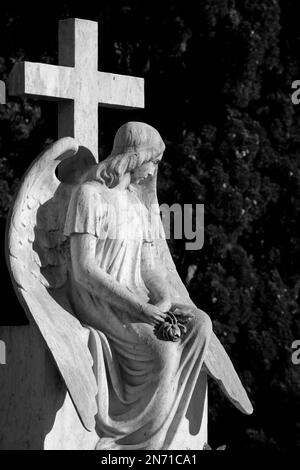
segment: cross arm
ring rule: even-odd
[[[98,72],[98,101],[101,106],[112,107],[116,107],[125,109],[136,108],[144,108],[145,105],[144,100],[144,79],[142,78],[131,76],[126,76],[104,72]]]
[[[9,94],[17,96],[42,97],[49,100],[72,99],[74,98],[74,90],[73,69],[68,67],[29,62],[17,62],[14,66],[9,76]]]

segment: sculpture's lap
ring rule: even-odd
[[[212,330],[212,323],[208,315],[203,311],[195,307],[187,306],[183,304],[176,304],[176,308],[190,315],[190,319],[184,324],[187,328],[187,333],[182,336],[179,341],[167,341],[159,338],[151,325],[143,323],[134,324],[133,329],[139,339],[142,339],[144,344],[149,346],[149,353],[153,355],[156,361],[157,368],[164,369],[170,367],[176,358],[182,354],[182,349],[186,347],[190,343],[194,341],[197,343],[201,340],[205,343],[209,340]]]
[[[111,443],[112,447],[104,447],[122,449],[126,446],[141,446],[146,449],[168,449],[180,445],[180,439],[184,439],[184,446],[179,448],[188,448],[191,435],[191,428],[200,430],[204,412],[201,401],[205,398],[206,390],[206,375],[200,380],[202,366],[211,331],[211,322],[208,316],[203,312],[194,308],[192,317],[187,324],[187,332],[179,342],[163,341],[155,336],[153,326],[141,322],[128,324],[125,329],[126,335],[131,335],[131,347],[128,346],[128,336],[123,344],[115,340],[109,340],[115,356],[122,379],[122,389],[124,394],[119,390],[115,395],[121,396],[128,403],[134,404],[122,409],[119,404],[115,410],[111,410],[116,422],[116,428],[119,424],[116,411],[121,413],[122,419],[133,420],[132,432],[126,431],[122,439],[109,439],[109,434],[105,435]],[[107,413],[102,409],[102,415],[98,417],[105,428],[102,417]],[[193,443],[190,448],[198,448]],[[194,393],[198,390],[199,397]],[[103,381],[103,375],[98,379]]]
[[[212,330],[212,323],[208,315],[201,310],[195,307],[182,304],[176,304],[177,309],[190,315],[190,319],[185,324],[187,331],[177,342],[163,340],[158,337],[154,327],[148,323],[140,322],[134,322],[123,312],[119,312],[122,316],[122,321],[119,320],[117,312],[111,311],[106,311],[106,315],[110,317],[110,321],[104,316],[98,330],[105,334],[108,339],[111,348],[119,357],[121,368],[133,371],[133,376],[139,370],[144,370],[150,372],[154,368],[156,373],[161,372],[168,375],[172,370],[176,371],[182,358],[182,355],[185,350],[193,350],[201,344],[206,345],[210,337]],[[132,380],[137,383],[142,376],[137,375]]]
[[[199,381],[202,366],[212,329],[209,317],[199,309],[181,304],[176,306],[179,311],[189,314],[190,318],[186,325],[187,331],[178,342],[161,340],[156,334],[153,326],[141,321],[135,322],[130,314],[121,309],[117,310],[99,299],[99,302],[89,303],[89,310],[82,304],[83,313],[89,315],[94,324],[91,328],[91,353],[95,364],[100,365],[95,372],[99,390],[99,394],[97,426],[102,436],[111,441],[112,448],[122,449],[126,446],[141,446],[146,449],[166,449],[171,448],[173,441],[178,442],[178,435],[185,434],[185,442],[189,441],[189,420],[186,416],[193,403],[197,403],[198,399],[192,400],[193,395]],[[198,402],[199,410],[191,420],[201,424],[203,410]],[[206,393],[206,379],[204,379],[201,396]],[[82,300],[86,292],[82,292]],[[193,409],[197,410],[196,404]],[[108,409],[106,404],[110,404]]]

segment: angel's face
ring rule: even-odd
[[[157,158],[152,161],[147,162],[143,163],[140,167],[136,168],[131,174],[131,182],[137,184],[139,184],[148,178],[152,178],[159,162],[160,162],[162,155],[159,155]]]

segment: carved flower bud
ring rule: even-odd
[[[156,331],[156,334],[159,339],[163,339],[163,340],[176,342],[177,340],[178,342],[182,335],[182,325],[178,324],[175,316],[170,312],[169,312],[165,322],[160,325]],[[184,332],[185,328],[183,328]]]
[[[178,325],[172,324],[174,325],[170,325],[168,332],[169,340],[175,342],[179,340],[181,336],[181,331]]]

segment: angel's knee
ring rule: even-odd
[[[209,316],[203,311],[199,309],[198,308],[195,317],[195,326],[199,334],[207,339],[209,339],[211,335],[213,327],[212,322]]]

